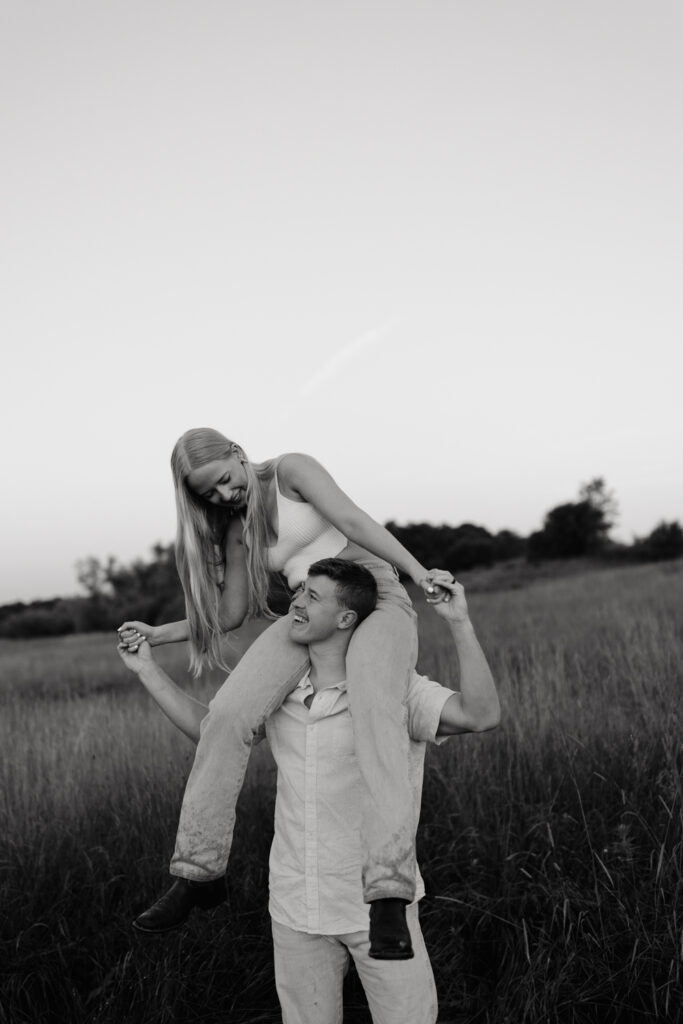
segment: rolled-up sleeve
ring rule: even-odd
[[[407,701],[409,734],[412,740],[420,742],[442,743],[448,736],[437,738],[437,732],[442,711],[447,700],[453,695],[454,691],[426,677],[414,673],[408,691]]]

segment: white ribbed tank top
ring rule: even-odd
[[[281,494],[275,467],[275,480],[278,517],[278,538],[275,544],[268,548],[268,566],[271,571],[283,572],[291,589],[295,589],[306,577],[310,565],[317,560],[336,556],[347,546],[347,538],[317,511],[310,503],[294,501]]]

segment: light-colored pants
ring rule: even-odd
[[[368,931],[335,936],[312,935],[294,930],[272,921],[276,986],[283,1016],[283,1024],[343,1024],[342,996],[343,982],[352,956],[365,992],[374,1024],[434,1024],[437,1019],[437,998],[432,970],[419,924],[417,903],[407,908],[407,921],[410,929],[415,956],[413,960],[395,961],[372,960],[369,955]]]
[[[363,784],[362,799],[363,894],[367,902],[388,896],[414,900],[416,871],[415,854],[416,815],[410,782],[406,698],[417,655],[416,615],[394,569],[382,560],[370,557],[353,559],[371,570],[378,584],[378,607],[356,628],[347,653],[347,686],[354,731],[355,749]],[[307,649],[288,638],[292,612],[272,624],[250,647],[209,705],[184,797],[170,874],[194,880],[207,880],[221,876],[226,869],[232,839],[237,798],[243,782],[254,734],[296,685],[309,666]]]

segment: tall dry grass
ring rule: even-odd
[[[469,598],[472,616],[500,686],[504,723],[495,733],[457,738],[429,753],[418,850],[429,893],[422,905],[422,922],[435,971],[444,1021],[519,1022],[680,1021],[683,856],[681,723],[683,667],[683,571],[674,565],[614,570]],[[2,784],[0,835],[2,874],[2,1024],[161,1022],[279,1021],[272,973],[266,900],[267,856],[272,827],[273,767],[266,747],[257,748],[243,796],[230,873],[229,903],[210,916],[195,915],[181,934],[155,940],[137,938],[129,920],[161,891],[192,746],[167,723],[117,660],[110,637],[92,636],[0,644]],[[457,675],[442,622],[421,608],[421,670],[455,687]],[[347,1022],[368,1020],[356,978],[347,986]],[[188,683],[183,650],[170,648],[161,655],[175,678]],[[208,698],[216,678],[193,689]]]

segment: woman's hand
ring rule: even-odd
[[[449,585],[453,584],[454,580],[453,574],[446,570],[434,569],[430,569],[424,577],[418,581],[427,596],[426,598],[427,602],[433,604],[448,599],[448,592],[442,584]]]
[[[134,620],[125,622],[117,630],[119,636],[120,642],[130,654],[137,652],[139,645],[146,640],[153,647],[158,641],[158,629],[140,621]]]

